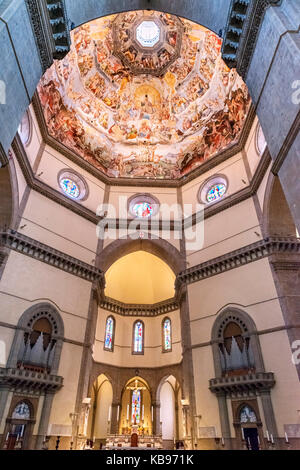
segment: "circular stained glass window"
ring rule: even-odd
[[[146,219],[156,215],[159,210],[160,204],[157,198],[149,194],[138,194],[131,197],[128,202],[128,208],[130,213],[132,217],[142,219]]]
[[[31,120],[28,110],[24,115],[18,128],[18,133],[20,137],[23,144],[24,145],[29,145],[31,138]]]
[[[206,200],[207,198],[207,202],[212,202],[217,200],[223,197],[226,192],[226,185],[222,183],[219,183],[212,186],[207,193]]]
[[[140,23],[136,30],[136,38],[140,45],[144,47],[153,47],[159,41],[160,37],[160,30],[157,24],[153,21],[145,20]]]
[[[217,202],[219,200],[225,195],[228,189],[228,185],[227,178],[222,175],[216,175],[211,178],[202,185],[199,191],[198,198],[200,202],[205,204]]]
[[[66,170],[62,170],[58,176],[58,183],[63,193],[70,198],[76,200],[82,200],[86,198],[88,194],[88,189],[87,185],[81,176],[76,173],[72,171]]]
[[[62,178],[60,181],[60,185],[64,193],[73,198],[77,200],[80,195],[80,190],[76,183],[72,180],[68,178]]]
[[[142,202],[134,205],[133,210],[134,214],[139,218],[146,218],[150,217],[153,213],[153,208],[151,204],[147,202]]]

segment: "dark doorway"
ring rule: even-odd
[[[259,450],[258,432],[257,428],[253,428],[255,427],[251,428],[243,428],[243,431],[247,447],[248,450]]]
[[[131,447],[138,447],[138,435],[135,433],[134,432],[131,436]]]

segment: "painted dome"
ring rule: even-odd
[[[246,86],[235,70],[230,70],[221,58],[221,39],[211,31],[190,21],[167,14],[151,11],[133,11],[98,19],[73,30],[71,52],[61,61],[56,61],[41,80],[38,90],[49,134],[108,176],[120,178],[145,178],[178,179],[189,173],[204,162],[238,141],[250,106],[250,99]]]

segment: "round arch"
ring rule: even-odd
[[[296,236],[296,227],[290,210],[283,190],[278,176],[276,176],[272,173],[270,173],[267,183],[265,193],[263,207],[263,236],[280,236],[287,237]]]
[[[99,260],[99,268],[106,272],[111,265],[120,258],[137,251],[145,251],[158,257],[168,264],[172,269],[176,275],[185,269],[185,260],[177,248],[173,246],[170,242],[160,238],[153,238],[133,239],[129,237],[118,239],[110,243],[101,253],[101,257]]]
[[[60,314],[56,308],[49,303],[44,302],[36,304],[30,307],[23,313],[19,319],[7,363],[7,367],[15,368],[17,365],[17,357],[23,340],[24,332],[30,332],[32,326],[38,319],[45,318],[49,321],[52,327],[52,338],[56,340],[55,353],[51,370],[51,374],[55,375],[57,373],[60,359],[64,335],[64,325]]]
[[[226,326],[230,322],[236,322],[248,336],[252,338],[252,347],[254,358],[256,372],[264,372],[265,370],[257,329],[255,323],[248,313],[236,307],[227,307],[220,312],[213,325],[212,330],[211,338],[215,371],[215,377],[221,377],[222,371],[219,349],[219,344],[223,332]]]

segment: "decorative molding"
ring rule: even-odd
[[[40,394],[43,392],[55,392],[63,387],[63,377],[40,372],[33,371],[25,369],[13,368],[0,368],[0,387],[10,388],[8,389],[15,390],[25,392],[34,392]]]
[[[82,205],[62,194],[60,191],[53,188],[37,178],[34,174],[19,136],[17,134],[12,143],[12,149],[20,166],[28,186],[39,193],[80,216],[93,223],[98,225],[100,218],[92,211]]]
[[[264,16],[266,9],[270,6],[279,4],[283,0],[231,0],[231,5],[229,10],[229,14],[225,30],[222,48],[222,55],[223,59],[230,68],[237,68],[238,73],[245,79],[247,75],[248,70],[256,44],[259,32]]]
[[[176,298],[169,299],[165,301],[154,304],[126,304],[107,297],[101,298],[100,307],[103,309],[108,311],[122,316],[141,317],[151,317],[155,316],[164,315],[179,309],[179,304]]]
[[[273,372],[259,372],[257,373],[251,373],[244,375],[228,376],[224,377],[216,378],[209,380],[209,388],[211,392],[216,394],[223,393],[227,394],[232,397],[242,394],[251,392],[255,394],[258,392],[262,392],[271,389],[275,384],[275,380]]]
[[[179,287],[181,283],[194,283],[239,267],[264,258],[276,253],[300,253],[300,240],[295,237],[271,237],[259,241],[213,259],[187,269],[178,275],[176,281],[176,286]]]
[[[74,163],[108,185],[115,186],[165,187],[170,188],[182,187],[187,183],[210,170],[226,160],[242,151],[245,146],[247,140],[255,117],[255,110],[252,104],[250,108],[239,139],[238,143],[232,145],[206,161],[187,175],[177,180],[166,179],[162,180],[139,178],[135,180],[131,178],[114,178],[106,176],[102,171],[98,169],[68,148],[49,135],[45,121],[42,107],[37,92],[33,96],[32,102],[34,110],[44,142],[51,147],[66,157]]]
[[[28,185],[32,189],[46,197],[63,206],[80,216],[97,225],[101,219],[92,211],[77,202],[70,199],[63,195],[60,191],[56,190],[37,178],[34,174],[19,136],[17,135],[12,144],[12,148]],[[267,148],[260,160],[259,164],[249,186],[229,196],[224,197],[219,201],[204,208],[204,219],[208,218],[253,196],[256,192],[269,166],[271,158]],[[170,228],[171,230],[182,230],[182,222],[186,228],[197,223],[200,215],[196,213],[182,221],[170,221],[170,227],[168,221],[164,227],[164,221],[152,219],[148,220],[137,220],[136,227],[137,230],[161,230]],[[118,228],[127,228],[129,223],[133,220],[111,219],[106,219],[107,227]]]
[[[48,0],[26,0],[26,4],[33,31],[40,56],[40,61],[44,73],[52,64],[54,59],[61,59],[70,51],[70,38],[67,24],[67,20],[65,4],[65,0],[54,1]]]
[[[104,275],[102,271],[97,268],[68,255],[48,246],[25,235],[9,229],[4,231],[0,232],[0,247],[6,247],[13,250],[62,270],[66,272],[91,282],[98,281],[100,285],[104,285]]]
[[[8,163],[8,158],[5,152],[1,143],[0,141],[0,168],[1,168],[7,165]]]
[[[286,261],[271,261],[271,265],[273,266],[275,272],[282,271],[293,271],[300,272],[300,259],[297,263],[297,261],[291,261],[291,262],[284,260]]]

